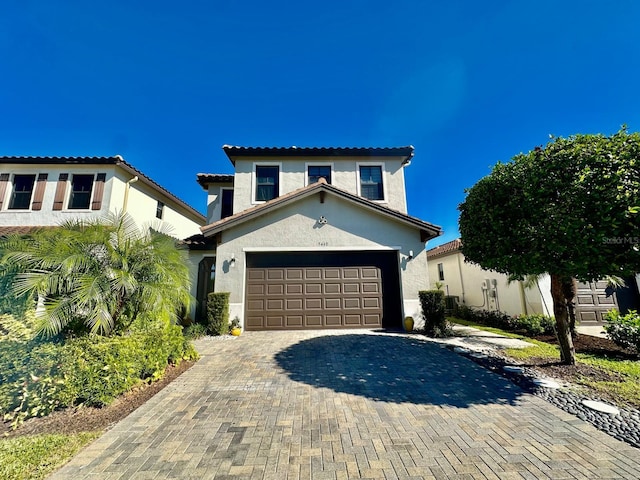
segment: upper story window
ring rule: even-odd
[[[445,280],[444,275],[443,263],[437,263],[439,281],[443,281]]]
[[[255,201],[267,201],[279,196],[279,166],[274,166],[256,165],[255,175],[256,177],[256,182]]]
[[[157,203],[156,214],[156,218],[161,219],[163,218],[165,204],[163,202],[159,201]]]
[[[384,200],[384,191],[383,184],[382,165],[362,165],[359,167],[360,173],[360,195],[370,200]]]
[[[15,175],[13,182],[13,190],[8,209],[30,209],[31,201],[36,175]]]
[[[90,205],[92,190],[94,179],[94,175],[90,174],[89,175],[83,174],[79,175],[75,174],[72,176],[71,191],[68,206],[69,209],[89,209]]]
[[[310,166],[308,168],[308,184],[316,183],[321,179],[319,178],[324,178],[328,184],[331,184],[331,166],[329,165]]]
[[[222,189],[221,194],[221,219],[228,217],[233,215],[233,189]]]

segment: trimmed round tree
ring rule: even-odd
[[[461,212],[459,222],[463,253],[466,259],[484,268],[522,278],[526,275],[549,273],[562,362],[566,364],[575,364],[575,353],[569,327],[567,298],[571,297],[573,278],[587,282],[609,276],[626,276],[640,271],[640,134],[628,132],[625,127],[612,136],[596,135],[580,135],[554,139],[544,147],[538,147],[528,153],[516,155],[510,162],[495,164],[491,173],[468,190],[464,202],[458,207]]]

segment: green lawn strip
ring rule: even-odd
[[[576,357],[576,362],[587,364],[602,371],[620,375],[625,379],[621,382],[603,381],[595,381],[584,378],[578,379],[577,383],[591,388],[597,391],[616,396],[624,402],[636,407],[640,406],[640,362],[631,360],[619,360],[598,355],[578,353]],[[449,318],[450,322],[471,327],[512,338],[517,338],[534,344],[530,347],[520,349],[514,348],[504,350],[505,355],[517,360],[524,361],[531,358],[540,358],[552,361],[559,361],[560,355],[558,347],[523,336],[515,334],[498,329],[455,318]]]
[[[84,446],[99,436],[102,432],[86,432],[72,435],[49,434],[0,439],[0,478],[7,480],[41,479],[65,463],[72,457]]]
[[[472,327],[481,330],[511,338],[520,339],[530,341],[527,337],[511,332],[507,332],[500,329],[479,324],[469,321],[452,317],[446,318],[450,323],[462,325]]]

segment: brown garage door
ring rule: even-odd
[[[380,327],[382,323],[382,288],[380,268],[373,266],[319,267],[291,267],[247,268],[247,289],[245,326],[247,330],[312,329],[333,328]]]
[[[611,291],[607,291],[607,281],[597,281],[586,283],[579,282],[577,286],[576,305],[576,318],[579,323],[583,325],[596,324],[601,324],[605,323],[604,316],[610,309],[618,308],[615,293]]]

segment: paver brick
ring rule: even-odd
[[[538,398],[524,393],[509,382],[466,359],[414,335],[390,334],[359,330],[336,331],[248,332],[232,340],[202,339],[196,343],[202,359],[178,379],[82,451],[50,479],[105,479],[128,478],[161,480],[170,478],[251,479],[339,479],[368,478],[381,479],[640,478],[640,451],[618,441]]]

